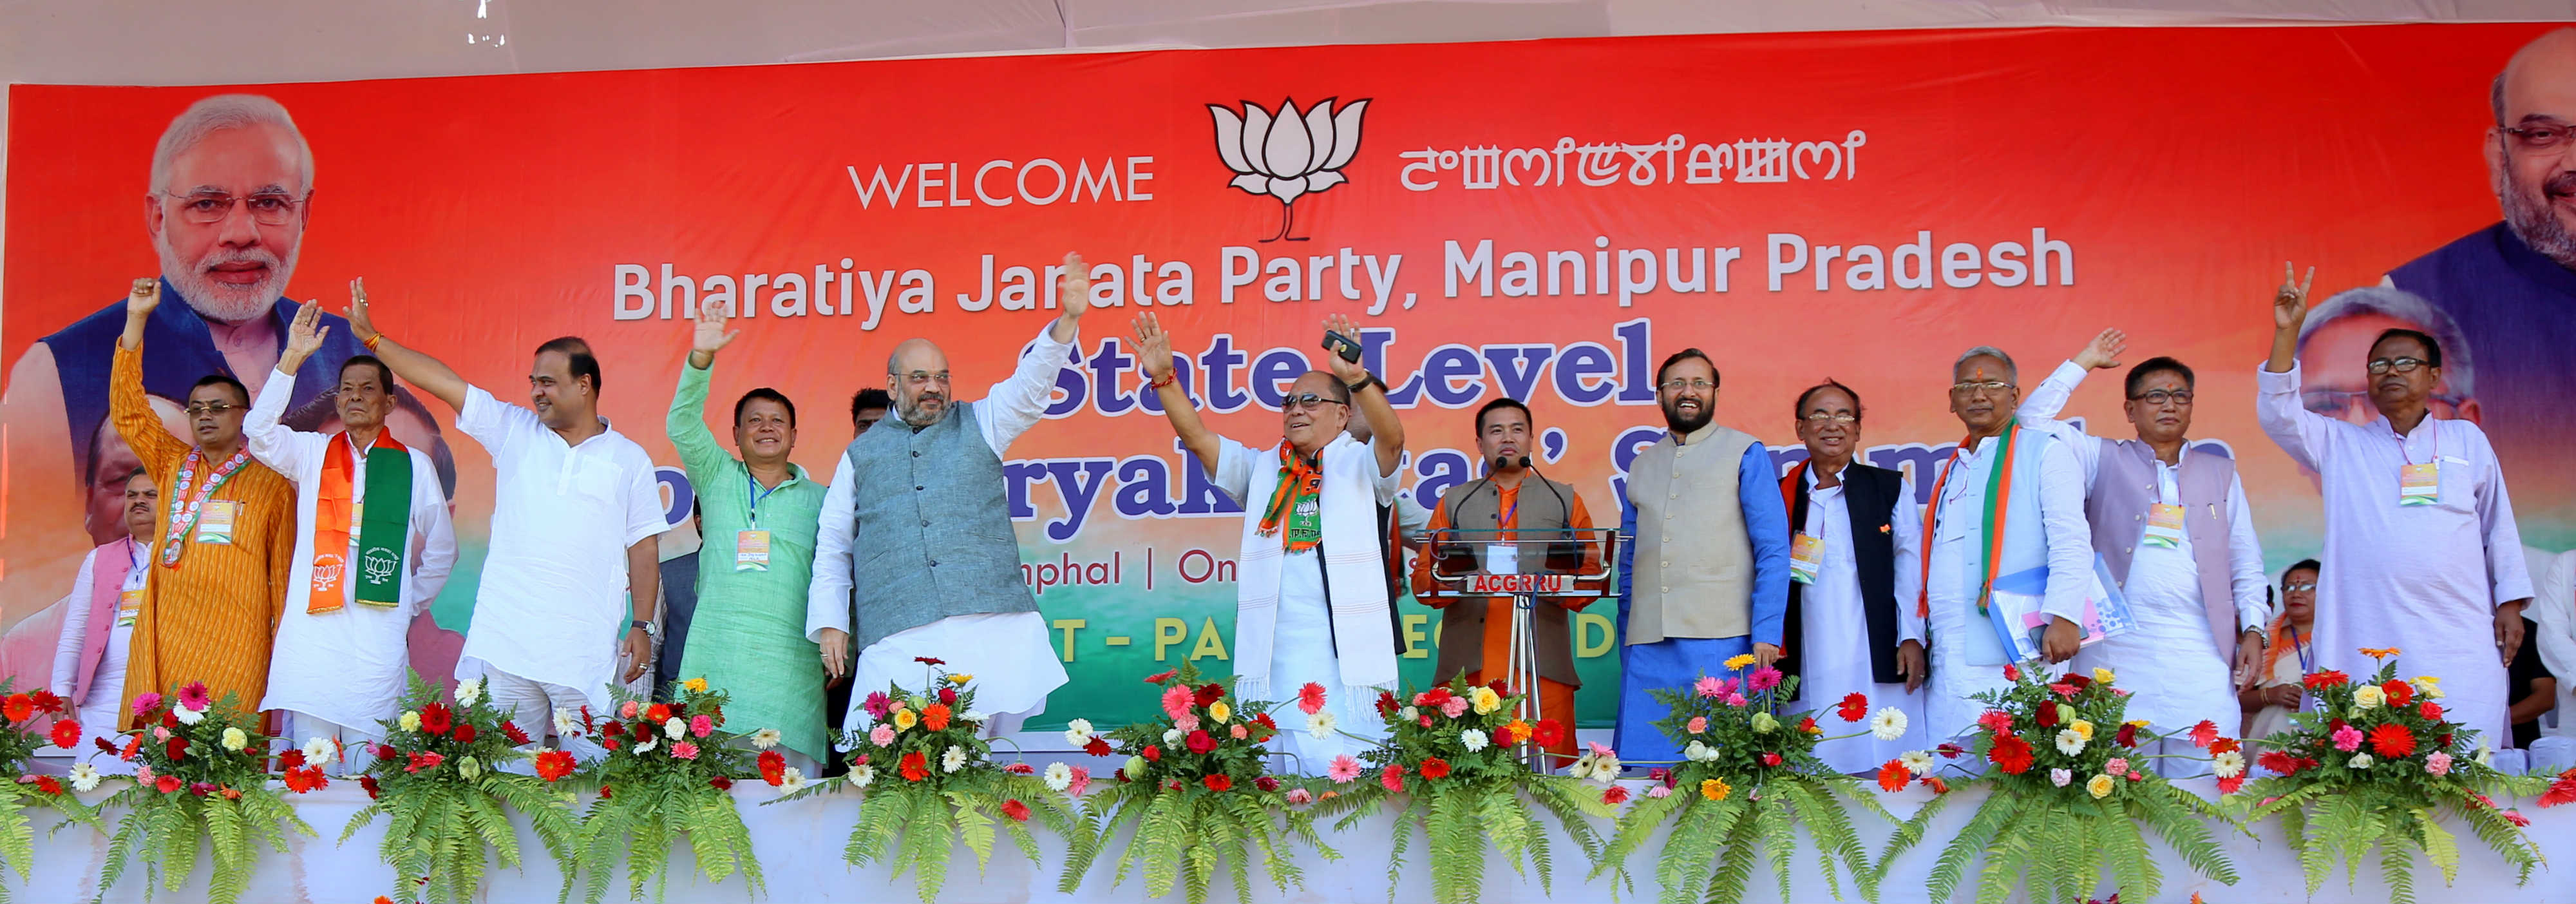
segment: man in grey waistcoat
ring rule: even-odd
[[[2032,391],[2018,410],[2024,425],[2058,432],[2083,471],[2092,545],[2129,601],[2134,628],[2085,648],[2075,659],[2078,670],[2099,667],[2117,672],[2120,686],[2134,691],[2127,713],[2172,738],[2163,744],[2190,748],[2182,738],[2204,720],[2222,735],[2242,721],[2235,694],[2257,680],[2270,615],[2265,593],[2268,580],[2234,460],[2217,447],[2188,441],[2194,405],[2194,372],[2169,356],[2147,359],[2128,370],[2123,386],[2123,411],[2136,439],[2091,437],[2056,419],[2089,370],[2118,367],[2126,335],[2106,329]],[[2197,762],[2178,758],[2156,761],[2167,765]]]
[[[1061,313],[1020,355],[1013,373],[974,403],[953,400],[947,358],[935,343],[917,337],[898,344],[888,359],[888,390],[895,404],[891,422],[859,434],[839,460],[822,508],[808,602],[807,635],[818,643],[827,672],[852,677],[852,703],[840,721],[844,731],[861,731],[874,724],[863,701],[891,684],[922,691],[929,674],[917,658],[939,658],[949,672],[971,675],[988,734],[1007,734],[1044,709],[1047,695],[1068,680],[1020,569],[1018,543],[1010,520],[1002,455],[1013,441],[1040,420],[1058,375],[1068,366],[1090,298],[1089,272],[1079,255],[1068,254],[1055,284]]]

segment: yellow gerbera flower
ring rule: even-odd
[[[2415,677],[2411,682],[2419,694],[2432,699],[2440,699],[2444,697],[2438,677],[2428,675]]]
[[[962,685],[970,681],[974,677],[970,674],[958,673],[949,675],[947,680],[956,685]]]
[[[696,677],[682,682],[682,686],[694,693],[704,693],[708,687],[706,680],[702,677]]]
[[[1724,666],[1731,670],[1739,670],[1754,663],[1757,658],[1751,654],[1740,654],[1724,661]]]
[[[1731,793],[1732,787],[1720,779],[1712,778],[1701,781],[1699,790],[1702,796],[1711,801],[1722,801]]]
[[[1228,722],[1232,714],[1231,708],[1223,701],[1219,700],[1209,705],[1207,709],[1210,718],[1215,722],[1221,724]]]
[[[2098,684],[2111,685],[2115,680],[2115,673],[2109,669],[2096,667],[2092,671],[2094,679]]]
[[[892,715],[892,719],[899,731],[906,731],[912,729],[917,723],[919,717],[914,711],[908,708],[897,709]]]

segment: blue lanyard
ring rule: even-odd
[[[747,498],[749,502],[748,517],[754,530],[759,528],[758,507],[768,496],[794,479],[792,474],[776,487],[761,489],[746,467]]]
[[[2314,671],[2314,664],[2310,648],[2301,638],[2299,633],[2295,626],[2285,626],[2291,642],[2300,661],[2302,674]]]

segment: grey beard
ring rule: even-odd
[[[230,323],[244,322],[268,313],[291,278],[296,262],[296,254],[288,255],[274,267],[270,278],[246,289],[220,285],[209,279],[199,267],[178,260],[175,251],[163,240],[156,239],[155,244],[162,273],[195,311],[205,318]]]
[[[945,403],[936,413],[926,412],[919,408],[916,400],[907,398],[897,403],[896,412],[900,420],[913,428],[925,428],[936,424],[949,414],[951,407]]]
[[[2549,207],[2541,187],[2525,185],[2508,169],[2499,195],[2506,223],[2513,234],[2530,248],[2566,268],[2576,269],[2576,235],[2572,235]],[[2552,182],[2570,178],[2570,174],[2561,173]]]

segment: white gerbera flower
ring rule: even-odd
[[[1337,718],[1330,709],[1321,709],[1309,716],[1307,728],[1309,734],[1319,740],[1329,739],[1337,727]]]
[[[969,710],[957,716],[957,720],[977,725],[981,725],[989,720],[989,714],[980,710]]]
[[[1917,750],[1901,754],[1897,759],[1911,774],[1919,777],[1929,775],[1935,767],[1935,761],[1929,752]]]
[[[1619,777],[1623,767],[1616,755],[1600,754],[1594,759],[1592,778],[1596,781],[1606,783],[1614,781]]]
[[[750,741],[757,750],[768,750],[774,748],[782,741],[781,733],[771,728],[763,728],[756,731],[749,736]]]
[[[961,746],[950,746],[941,757],[942,768],[944,773],[956,773],[964,767],[968,757],[967,751]]]
[[[319,736],[309,738],[301,748],[309,765],[319,766],[323,762],[332,758],[334,751],[332,740]]]
[[[1076,718],[1069,723],[1064,735],[1068,745],[1078,748],[1087,746],[1095,733],[1093,723],[1086,719]]]
[[[1045,784],[1050,791],[1062,792],[1069,788],[1072,780],[1071,766],[1061,761],[1049,765],[1043,775]]]
[[[2213,758],[2213,774],[2220,779],[2234,778],[2245,773],[2247,767],[2245,757],[2239,752],[2231,750],[2216,754]]]
[[[2086,739],[2079,733],[2071,729],[2062,729],[2055,738],[2055,747],[2060,753],[2072,756],[2081,752],[2086,745]]]
[[[556,709],[553,713],[554,730],[557,736],[567,738],[579,736],[581,727],[579,718],[572,710]]]
[[[1461,732],[1460,738],[1462,746],[1469,752],[1478,752],[1489,747],[1490,739],[1486,733],[1478,729],[1470,728]]]
[[[780,787],[782,793],[793,793],[805,787],[807,780],[800,768],[790,766],[783,769]],[[872,778],[872,769],[866,764],[860,764],[851,771],[851,781],[855,786],[865,787]]]
[[[483,684],[482,678],[470,678],[459,681],[455,688],[454,699],[461,706],[470,706],[482,698]]]
[[[76,763],[68,772],[72,787],[75,791],[84,793],[94,790],[101,783],[101,775],[90,763]]]
[[[1901,738],[1907,729],[1908,720],[1904,712],[1896,707],[1891,706],[1880,709],[1870,722],[1871,734],[1876,740],[1891,741]]]
[[[192,710],[182,704],[173,708],[173,714],[178,721],[185,725],[195,725],[202,721],[204,714],[204,710]]]
[[[682,718],[675,716],[665,721],[664,728],[667,736],[673,739],[679,739],[685,737],[688,731],[688,723]]]

